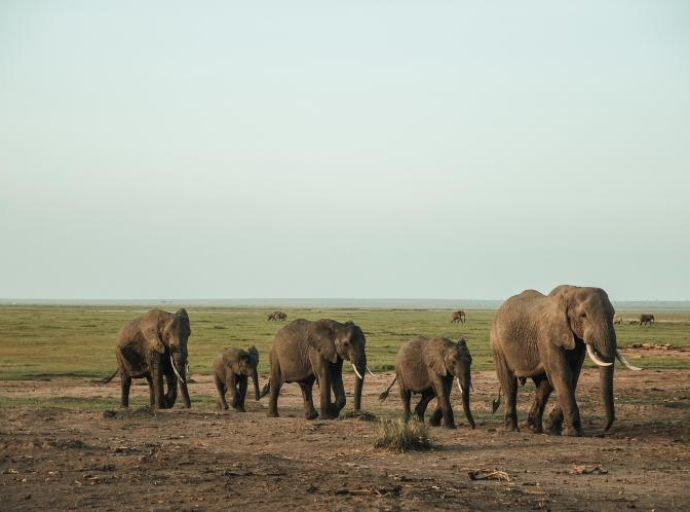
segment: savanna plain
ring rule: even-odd
[[[656,326],[635,325],[640,312],[622,310],[623,323],[616,326],[619,347],[632,364],[645,368],[637,373],[617,366],[615,381],[616,423],[605,433],[597,373],[587,360],[576,392],[583,420],[584,437],[574,438],[533,434],[523,425],[535,390],[529,381],[518,392],[521,433],[502,432],[502,408],[492,415],[492,401],[499,391],[487,339],[495,311],[468,310],[466,324],[452,324],[450,310],[376,309],[285,309],[289,320],[298,318],[352,320],[366,333],[368,365],[377,376],[366,376],[361,415],[352,414],[353,373],[346,364],[348,403],[339,420],[304,420],[299,386],[287,383],[281,391],[280,418],[267,418],[267,398],[257,402],[249,395],[245,413],[218,410],[211,372],[214,357],[227,346],[259,348],[261,385],[267,381],[269,352],[275,333],[284,323],[266,321],[266,308],[188,307],[192,330],[189,345],[191,409],[184,409],[180,399],[173,410],[149,410],[146,380],[134,381],[129,410],[119,410],[119,379],[103,385],[99,380],[116,370],[114,345],[117,332],[124,323],[149,309],[142,306],[46,306],[0,305],[0,510],[224,510],[236,507],[254,510],[607,510],[690,510],[690,311],[654,311]],[[398,453],[373,447],[382,421],[401,418],[402,408],[396,386],[385,403],[377,398],[393,377],[394,358],[401,344],[418,334],[466,338],[473,357],[472,409],[477,425],[472,431],[463,416],[457,389],[452,397],[458,429],[427,428],[431,449]],[[165,304],[164,309],[174,311],[179,305]]]

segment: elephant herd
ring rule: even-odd
[[[555,287],[548,296],[534,290],[527,290],[506,300],[497,313],[490,332],[490,344],[499,384],[498,397],[494,402],[494,412],[501,402],[501,394],[505,395],[505,428],[510,431],[518,431],[516,404],[518,385],[531,378],[537,388],[528,416],[528,427],[535,432],[543,432],[542,417],[550,394],[555,390],[558,400],[548,419],[548,431],[553,434],[581,435],[581,421],[575,393],[584,358],[588,356],[599,369],[601,392],[606,415],[605,430],[610,429],[615,417],[613,390],[614,363],[616,359],[629,369],[640,370],[627,362],[618,349],[614,324],[614,309],[604,289],[563,286]],[[367,371],[366,338],[361,328],[352,322],[342,323],[328,319],[313,321],[298,318],[277,331],[269,356],[270,378],[260,393],[258,376],[259,352],[254,346],[246,350],[231,347],[218,355],[213,365],[213,375],[220,409],[229,409],[225,394],[230,392],[232,408],[243,412],[249,377],[251,377],[256,400],[270,393],[268,416],[277,418],[280,389],[284,383],[297,383],[301,388],[305,419],[336,419],[347,403],[341,370],[346,359],[355,372],[354,409],[360,411],[364,378]],[[188,368],[187,342],[191,332],[188,314],[183,308],[173,314],[155,308],[141,317],[127,323],[118,333],[116,345],[117,371],[103,382],[108,382],[119,373],[121,381],[121,407],[128,407],[131,378],[147,378],[151,407],[172,408],[176,400],[178,383],[186,407],[192,406],[187,386]],[[456,381],[467,423],[474,429],[475,423],[470,409],[471,371],[472,357],[464,337],[456,342],[445,338],[419,336],[401,345],[395,361],[395,378],[379,398],[384,401],[397,381],[406,420],[411,417],[410,400],[413,393],[422,395],[413,413],[423,422],[427,406],[435,397],[436,405],[430,419],[430,425],[456,428],[450,398]],[[319,388],[319,411],[314,407],[313,386],[316,381]]]

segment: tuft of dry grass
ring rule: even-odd
[[[373,413],[368,411],[362,410],[350,410],[340,414],[340,420],[350,419],[354,419],[362,421],[372,422],[376,420],[377,416]]]
[[[428,436],[428,427],[423,423],[419,422],[416,418],[412,418],[407,422],[399,420],[382,419],[379,424],[374,441],[374,448],[401,453],[413,450],[427,450],[432,447],[431,442]]]

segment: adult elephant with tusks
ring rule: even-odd
[[[118,334],[116,345],[116,356],[119,370],[102,382],[106,383],[119,373],[121,380],[121,407],[127,408],[129,404],[129,394],[132,378],[144,377],[148,381],[150,396],[150,405],[159,408],[169,408],[174,405],[176,398],[177,378],[186,408],[192,406],[187,386],[188,362],[187,342],[191,332],[189,318],[185,309],[180,309],[174,314],[158,309],[152,309],[144,315],[125,324]],[[169,390],[164,395],[163,382],[165,376]]]
[[[498,311],[490,333],[490,343],[500,386],[506,396],[505,413],[505,426],[508,431],[518,431],[516,406],[517,380],[532,379],[536,385],[535,399],[528,416],[528,424],[533,431],[541,433],[543,412],[551,392],[555,389],[559,400],[549,418],[551,433],[575,436],[581,435],[581,420],[575,397],[575,392],[585,354],[599,367],[602,397],[606,414],[605,431],[610,428],[615,418],[613,391],[614,360],[618,359],[623,365],[633,370],[641,370],[629,364],[618,350],[615,330],[613,326],[614,309],[603,289],[562,285],[557,287],[547,296],[535,290],[527,290],[506,300]],[[494,404],[496,409],[500,400],[500,389],[499,398]],[[565,430],[561,429],[565,420]]]
[[[276,335],[270,354],[270,374],[269,381],[262,391],[262,397],[270,392],[269,417],[278,417],[278,397],[282,384],[294,382],[299,384],[302,392],[306,419],[314,419],[319,416],[313,405],[312,392],[313,383],[317,380],[320,390],[320,415],[322,419],[337,418],[347,402],[342,377],[342,367],[344,359],[350,361],[357,377],[354,396],[354,410],[361,409],[361,397],[365,370],[368,371],[365,348],[366,339],[360,327],[351,322],[341,323],[328,319],[313,321],[297,319],[280,329]],[[331,402],[331,392],[335,394],[335,403]]]

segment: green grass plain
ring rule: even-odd
[[[95,378],[107,376],[116,369],[114,346],[117,332],[125,322],[144,313],[149,308],[129,306],[6,306],[0,308],[0,380],[27,379],[66,375]],[[375,370],[392,370],[398,347],[413,336],[421,334],[441,336],[457,339],[461,334],[466,337],[473,357],[473,369],[493,369],[489,348],[489,330],[496,311],[467,310],[467,324],[451,324],[451,310],[403,309],[315,309],[285,309],[289,319],[304,318],[310,319],[331,318],[341,321],[352,320],[363,328],[367,338],[367,355],[370,368]],[[261,354],[260,372],[268,373],[268,355],[275,333],[286,323],[266,321],[267,308],[195,308],[188,308],[193,333],[189,341],[190,364],[194,373],[209,374],[214,357],[227,346],[246,347],[254,344]],[[639,343],[670,344],[674,347],[690,347],[690,311],[654,311],[658,323],[652,327],[632,325],[627,322],[639,318],[639,312],[622,312],[625,324],[616,326],[620,348]],[[634,364],[647,368],[690,368],[690,358],[675,358],[672,352],[667,355],[642,357],[630,360]],[[174,311],[177,307],[170,305],[167,309]]]

